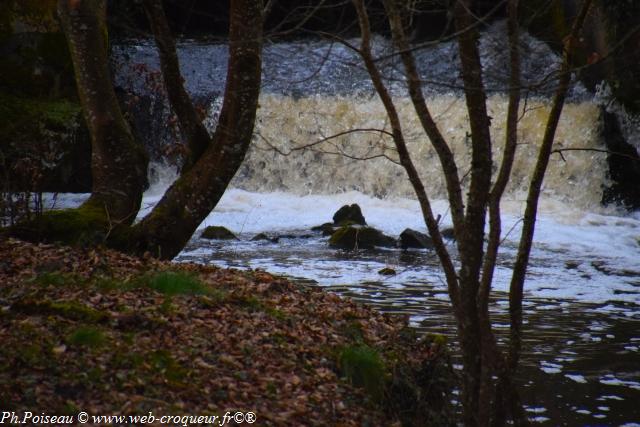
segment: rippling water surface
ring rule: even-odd
[[[640,266],[632,261],[640,258],[640,248],[628,239],[615,240],[616,234],[632,235],[638,233],[640,222],[630,217],[595,216],[578,226],[542,215],[531,262],[531,268],[526,286],[525,313],[525,342],[520,374],[524,400],[532,420],[543,425],[631,425],[640,421],[640,320]],[[222,224],[239,233],[239,241],[211,241],[194,237],[177,259],[240,269],[258,268],[292,277],[304,286],[317,286],[368,304],[386,312],[408,315],[413,326],[422,332],[435,332],[447,335],[455,345],[455,329],[442,276],[435,254],[431,251],[390,249],[352,252],[330,249],[325,238],[302,227],[292,228],[283,224],[321,222],[324,203],[339,206],[343,198],[357,195],[316,197],[313,201],[282,194],[264,195],[232,190],[203,225]],[[368,222],[392,234],[406,224],[419,228],[419,214],[398,202],[387,202],[361,196],[360,202]],[[496,276],[496,289],[491,306],[494,324],[500,341],[508,335],[507,295],[500,290],[506,288],[515,243],[507,237]],[[281,237],[278,242],[250,241],[258,231]],[[391,267],[397,271],[396,276],[382,276],[377,272],[384,267]],[[326,207],[327,221],[333,212]]]
[[[384,158],[397,158],[390,140],[378,132],[349,132],[355,129],[388,129],[387,118],[356,55],[343,46],[322,40],[265,45],[262,92],[253,143],[244,163],[221,202],[201,226],[222,224],[238,234],[241,240],[228,242],[202,240],[197,233],[177,259],[237,268],[259,268],[291,277],[304,286],[318,286],[389,312],[407,314],[417,330],[447,334],[455,346],[454,329],[443,279],[435,254],[429,251],[380,250],[351,253],[329,249],[326,239],[309,231],[311,227],[331,220],[331,216],[342,204],[359,203],[369,224],[395,237],[406,227],[425,231],[419,210],[401,167]],[[574,151],[552,157],[545,181],[531,262],[525,287],[525,345],[520,376],[531,420],[544,425],[640,425],[640,216],[600,207],[603,189],[609,184],[605,157],[592,151]],[[526,92],[519,128],[518,154],[503,208],[504,242],[494,280],[493,319],[500,340],[508,333],[506,294],[520,230],[524,196],[548,112],[548,97],[554,90],[552,79],[541,85],[560,60],[545,44],[523,33],[523,81],[539,89]],[[461,173],[470,169],[468,120],[462,95],[455,41],[417,51],[417,60],[429,105],[442,132],[450,143]],[[158,58],[152,42],[138,39],[113,47],[114,77],[119,88],[141,100],[135,114],[138,130],[149,147],[175,142],[175,134],[166,125],[169,115],[166,100],[141,77],[151,77],[158,68]],[[396,58],[390,55],[390,41],[376,36],[373,46],[401,114],[409,148],[433,199],[447,197],[436,154],[428,145],[410,103]],[[195,99],[209,110],[207,125],[214,128],[221,102],[227,63],[227,46],[203,41],[181,41],[178,50],[186,88]],[[504,134],[505,96],[500,94],[509,78],[503,25],[497,23],[482,34],[480,44],[497,160]],[[599,106],[580,84],[572,84],[553,148],[603,148]],[[142,216],[153,205],[171,180],[168,175],[146,194]],[[448,204],[434,199],[434,211],[450,226]],[[250,240],[259,231],[281,236],[277,243]],[[640,145],[638,127],[623,126],[629,140]],[[398,274],[388,277],[377,274],[382,267],[392,267]],[[308,150],[293,149],[322,139],[327,141]],[[349,158],[375,158],[361,163]]]

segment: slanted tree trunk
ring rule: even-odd
[[[75,70],[76,82],[84,116],[91,134],[91,165],[93,184],[91,198],[84,204],[84,208],[91,207],[93,211],[103,209],[107,221],[113,226],[118,224],[127,225],[132,223],[139,209],[143,191],[147,182],[146,174],[148,160],[143,147],[135,141],[121,111],[113,88],[108,66],[106,12],[106,0],[60,0],[57,5],[61,24],[67,39]]]
[[[263,4],[262,0],[232,0],[230,9],[229,60],[224,100],[217,127],[211,141],[193,165],[180,176],[149,215],[134,227],[130,236],[125,236],[126,249],[139,253],[148,252],[155,256],[166,259],[174,257],[184,246],[198,226],[217,204],[244,159],[252,137],[261,83],[261,67]]]
[[[163,8],[161,0],[144,0],[143,5],[152,30],[160,58],[160,62],[164,83],[171,106],[178,119],[179,126],[183,137],[186,141],[187,153],[182,169],[183,172],[189,169],[202,155],[210,143],[210,137],[204,125],[199,117],[190,97],[184,87],[175,45]]]

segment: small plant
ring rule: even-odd
[[[342,349],[339,354],[338,365],[342,375],[348,379],[354,386],[364,388],[372,399],[378,402],[382,400],[384,393],[386,374],[386,367],[378,351],[366,345],[358,345],[356,346],[349,346]]]
[[[61,286],[67,284],[75,283],[76,278],[71,275],[63,273],[57,272],[47,272],[39,275],[34,279],[35,282],[43,286]]]
[[[148,354],[147,361],[154,371],[163,375],[168,380],[174,382],[178,382],[184,379],[187,374],[187,370],[177,361],[173,357],[167,350],[157,350]]]
[[[73,345],[91,347],[97,347],[103,344],[106,340],[104,333],[97,329],[92,327],[79,327],[76,331],[69,335],[67,342]]]
[[[115,278],[106,276],[98,276],[94,281],[95,286],[99,289],[103,291],[128,290],[134,288],[135,286],[134,284],[128,281],[119,280]]]
[[[193,295],[208,294],[209,290],[198,278],[191,274],[180,272],[162,272],[151,276],[148,280],[148,286],[159,292],[169,296],[187,294]]]

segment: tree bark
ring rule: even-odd
[[[565,45],[563,51],[563,61],[560,72],[560,78],[546,126],[538,157],[529,186],[520,241],[516,261],[514,265],[509,295],[510,329],[509,368],[514,374],[519,360],[521,345],[523,287],[534,235],[538,203],[544,178],[549,161],[557,128],[570,82],[572,69],[571,56],[590,7],[593,0],[585,0],[578,16],[574,22],[571,32],[565,39]]]
[[[147,182],[146,174],[148,160],[143,147],[135,141],[123,116],[114,92],[108,67],[106,13],[106,0],[58,0],[58,12],[63,30],[67,38],[75,72],[77,87],[86,122],[91,134],[91,148],[92,194],[84,206],[103,210],[107,220],[112,225],[127,225],[132,223],[139,209],[143,192]]]
[[[185,139],[188,152],[182,168],[183,173],[189,169],[202,155],[210,143],[210,136],[198,115],[190,97],[184,87],[175,45],[163,8],[161,0],[144,0],[143,5],[154,36],[155,41],[159,52],[162,74],[169,101],[173,110],[177,117],[182,135]]]
[[[459,243],[461,268],[459,273],[462,313],[460,339],[462,349],[464,377],[462,395],[464,424],[470,426],[486,426],[490,420],[490,407],[493,370],[492,337],[489,330],[483,327],[482,320],[489,313],[480,313],[478,305],[478,296],[480,285],[480,274],[484,253],[484,232],[492,172],[492,160],[490,126],[478,47],[479,35],[474,26],[477,20],[472,11],[474,4],[473,0],[457,0],[453,8],[456,29],[459,33],[457,39],[467,111],[469,115],[472,148],[471,157],[471,178],[465,215],[465,236]]]
[[[129,236],[121,236],[129,250],[138,253],[150,252],[154,256],[165,259],[171,259],[182,249],[198,226],[217,204],[243,160],[251,140],[260,91],[263,12],[263,2],[259,0],[232,0],[230,11],[230,39],[228,71],[223,105],[218,125],[209,145],[193,166],[179,177],[148,216],[135,226]]]

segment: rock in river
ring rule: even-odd
[[[406,228],[400,235],[400,245],[402,249],[411,248],[433,248],[433,244],[432,239],[428,235],[409,228]]]
[[[371,227],[353,226],[344,226],[339,229],[333,234],[329,240],[329,245],[334,248],[349,249],[371,249],[377,246],[382,247],[396,247],[396,240]]]
[[[361,208],[356,203],[351,205],[345,205],[340,208],[333,216],[334,225],[341,226],[354,224],[363,225],[367,225],[364,216],[362,215]]]
[[[226,228],[221,226],[208,226],[202,231],[201,238],[221,240],[238,240],[236,236],[230,231]]]

